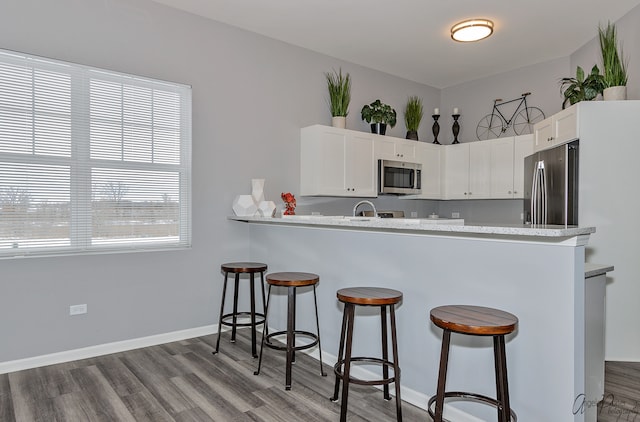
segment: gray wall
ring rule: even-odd
[[[220,300],[220,264],[224,261],[249,259],[247,226],[226,220],[234,195],[250,192],[250,178],[266,178],[265,195],[280,204],[279,193],[284,191],[299,192],[299,128],[316,123],[330,124],[323,72],[340,67],[353,76],[353,99],[347,127],[358,130],[368,130],[358,114],[362,105],[380,98],[400,111],[408,95],[420,95],[428,109],[440,103],[440,91],[184,13],[144,0],[59,0],[55,1],[7,0],[0,2],[0,37],[3,48],[89,65],[193,85],[193,249],[181,251],[3,260],[0,301],[1,362],[217,323],[215,314]],[[301,199],[301,208],[326,206],[347,213],[356,201],[328,199],[307,204]],[[68,317],[69,304],[88,303],[88,315]],[[389,135],[405,137],[402,119]],[[406,205],[406,201],[384,199],[385,208]],[[406,206],[420,208],[426,216],[428,201],[419,201]],[[419,133],[426,140],[428,126]]]

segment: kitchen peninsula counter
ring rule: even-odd
[[[587,329],[595,315],[587,310],[589,303],[603,303],[604,298],[590,298],[588,289],[597,277],[585,283],[585,248],[594,227],[545,227],[456,224],[438,224],[408,219],[373,219],[341,217],[301,216],[295,218],[229,217],[230,224],[243,224],[249,239],[248,255],[238,258],[268,263],[270,272],[287,271],[313,272],[321,276],[317,290],[323,357],[327,364],[335,363],[343,310],[335,296],[339,288],[358,286],[387,287],[403,291],[403,300],[396,310],[403,400],[424,408],[429,396],[435,394],[442,331],[431,324],[428,312],[434,307],[449,304],[466,304],[499,308],[519,317],[518,330],[507,337],[506,349],[512,406],[522,421],[596,421],[596,408],[589,404],[599,400],[601,376],[588,369],[590,349]],[[495,396],[492,338],[453,335],[447,383],[449,389]],[[358,311],[355,323],[359,326],[354,338],[354,352],[363,355],[380,353],[380,317],[363,309]],[[486,420],[495,420],[495,409],[452,402],[445,409],[446,419],[459,421],[472,420],[470,414]],[[313,294],[301,288],[298,294],[297,329],[315,332],[315,319],[302,310],[313,308]],[[286,320],[286,296],[275,289],[269,314],[269,326],[281,329]],[[603,287],[606,275],[600,275],[599,282]],[[603,310],[594,319],[603,321]]]
[[[489,235],[505,236],[528,237],[569,238],[587,235],[595,232],[595,227],[586,227],[551,225],[510,225],[488,224],[464,224],[462,219],[375,218],[371,217],[326,216],[302,215],[281,218],[261,217],[243,217],[233,216],[227,217],[231,220],[248,222],[252,223],[309,226],[319,226],[360,230],[393,231],[412,233],[446,234]]]

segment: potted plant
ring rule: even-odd
[[[347,73],[343,76],[341,69],[337,73],[334,69],[332,73],[325,73],[329,95],[329,104],[332,117],[332,127],[346,128],[346,118],[351,97],[350,93],[351,87],[351,81],[349,73]]]
[[[562,108],[564,109],[568,103],[571,105],[581,101],[590,101],[595,99],[598,95],[602,93],[605,87],[604,78],[600,73],[598,66],[594,65],[589,75],[585,78],[584,70],[579,66],[577,66],[576,77],[564,78],[561,79],[561,90],[564,89],[563,93],[564,97]]]
[[[607,27],[603,29],[600,25],[598,29],[599,35],[599,41],[601,50],[604,80],[605,88],[603,94],[604,100],[622,100],[626,99],[627,70],[627,62],[623,57],[622,47],[618,48],[616,28],[614,24],[608,23]]]
[[[388,125],[393,128],[396,123],[396,111],[390,106],[381,102],[378,98],[377,100],[368,105],[363,106],[361,113],[362,119],[371,124],[371,132],[383,135],[386,133],[386,126]]]
[[[405,106],[404,114],[404,118],[405,124],[407,130],[406,139],[418,140],[418,129],[422,119],[423,115],[423,104],[421,98],[414,96],[409,97]]]

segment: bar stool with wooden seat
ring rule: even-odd
[[[216,349],[211,353],[216,354],[219,350],[222,324],[223,325],[232,327],[231,343],[235,343],[237,327],[245,327],[250,326],[252,330],[252,357],[257,358],[256,337],[256,325],[263,324],[265,320],[265,313],[257,313],[255,307],[255,284],[254,279],[256,273],[260,273],[263,308],[264,310],[265,305],[264,274],[267,269],[267,265],[263,263],[251,262],[235,262],[231,263],[225,263],[220,266],[225,275],[219,316],[218,329],[218,336],[216,344]],[[238,295],[240,278],[240,274],[249,274],[250,288],[250,312],[238,312]],[[224,315],[224,309],[227,287],[227,283],[229,274],[235,274],[235,278],[233,308],[233,312]],[[238,317],[249,317],[251,322],[238,322]],[[227,320],[231,317],[231,321]]]
[[[288,292],[288,299],[287,326],[286,330],[274,332],[268,335],[267,330],[268,321],[264,323],[258,368],[253,375],[259,375],[261,369],[262,357],[264,346],[278,350],[286,350],[286,361],[285,390],[291,390],[292,365],[295,361],[295,351],[308,349],[317,345],[319,352],[321,376],[326,376],[322,365],[322,356],[316,291],[316,287],[319,282],[319,276],[313,273],[297,272],[280,272],[268,274],[266,278],[269,285],[265,313],[265,322],[269,312],[272,286],[286,287]],[[296,329],[296,301],[297,287],[313,286],[316,324],[316,333]],[[272,342],[273,337],[286,335],[286,345],[284,346]],[[298,337],[305,337],[312,340],[306,344],[295,346]]]
[[[494,406],[498,412],[498,422],[518,421],[514,411],[510,408],[505,346],[505,335],[512,333],[517,328],[518,318],[510,313],[491,308],[465,305],[449,305],[437,307],[431,310],[430,315],[431,321],[437,326],[443,329],[443,336],[437,388],[436,395],[430,398],[428,404],[428,412],[435,422],[443,422],[443,415],[444,399],[452,397],[466,399]],[[451,332],[462,334],[478,336],[492,336],[493,340],[497,398],[495,399],[479,394],[464,392],[446,392],[445,388]],[[430,409],[435,401],[435,412]]]
[[[341,380],[343,384],[341,403],[341,422],[346,422],[349,384],[352,383],[364,385],[383,385],[384,400],[390,400],[389,383],[395,383],[397,421],[402,421],[400,385],[400,369],[398,361],[398,355],[395,312],[395,305],[401,301],[403,296],[399,291],[385,288],[369,287],[354,287],[337,290],[337,297],[339,301],[344,303],[344,309],[337,364],[333,367],[336,375],[334,394],[331,400],[337,401]],[[354,327],[355,306],[380,306],[382,335],[382,358],[368,357],[352,357],[352,343]],[[351,376],[351,367],[353,362],[364,362],[368,364],[377,364],[382,366],[382,379],[370,380],[361,380]],[[387,308],[389,308],[393,361],[389,361],[387,338]],[[393,376],[389,376],[389,368],[393,368]]]

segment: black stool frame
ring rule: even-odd
[[[428,402],[428,413],[432,417],[434,422],[443,422],[444,399],[453,397],[465,399],[483,403],[496,407],[498,412],[498,422],[517,422],[517,415],[510,407],[508,383],[506,360],[505,341],[504,335],[493,335],[494,360],[496,383],[497,399],[474,393],[456,391],[454,392],[446,392],[445,389],[451,332],[449,329],[443,329],[443,335],[437,389],[436,395],[430,398]],[[435,413],[431,408],[435,401]],[[460,333],[466,335],[472,335],[467,333]]]
[[[395,305],[357,305],[358,306],[380,306],[381,312],[382,358],[362,357],[352,357],[352,342],[354,327],[355,308],[356,304],[345,302],[337,363],[334,366],[334,372],[336,376],[334,394],[329,400],[337,401],[340,387],[340,380],[343,384],[341,402],[341,412],[340,421],[345,422],[347,416],[349,383],[364,385],[383,385],[384,400],[391,400],[389,389],[389,383],[395,383],[397,421],[402,422],[402,417],[400,383],[400,370],[398,362],[398,355],[395,312]],[[361,380],[350,376],[351,362],[361,362],[376,363],[382,365],[383,378],[376,380]],[[389,314],[391,325],[391,330],[393,361],[388,360],[387,321],[386,307],[389,306]],[[389,367],[393,367],[393,376],[389,378]]]
[[[271,290],[274,285],[269,284],[265,313],[265,323],[263,327],[263,334],[261,344],[258,367],[253,375],[259,375],[261,368],[262,357],[264,346],[274,349],[286,351],[286,360],[285,389],[290,391],[292,383],[292,365],[295,361],[295,351],[308,349],[317,345],[319,350],[320,370],[322,377],[327,375],[324,371],[322,359],[322,350],[320,340],[320,333],[318,311],[316,289],[317,282],[313,288],[317,334],[306,331],[296,330],[296,302],[297,286],[287,286],[288,297],[287,328],[285,331],[279,331],[268,334],[268,324],[267,319],[271,295]],[[286,346],[281,346],[270,341],[274,336],[286,334]],[[295,343],[296,336],[304,336],[312,339],[312,343],[296,346]]]
[[[232,326],[231,343],[235,343],[236,339],[236,328],[250,326],[252,329],[252,357],[258,358],[256,343],[257,343],[256,326],[263,323],[266,328],[265,320],[266,322],[265,313],[256,313],[255,306],[255,273],[260,272],[263,310],[265,306],[264,271],[238,272],[230,271],[224,271],[225,275],[219,316],[218,333],[218,337],[216,343],[216,349],[212,353],[216,355],[219,351],[222,325],[228,326]],[[238,296],[240,276],[241,272],[250,274],[250,312],[238,312]],[[235,277],[233,307],[233,312],[224,314],[224,308],[227,288],[228,276],[231,272],[235,273]],[[237,323],[237,316],[250,316],[251,321],[247,323]],[[231,322],[225,320],[231,317]]]

